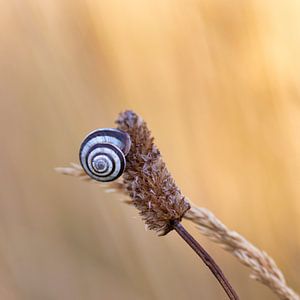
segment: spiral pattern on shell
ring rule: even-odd
[[[79,155],[81,164],[86,173],[92,178],[98,181],[106,182],[114,180],[121,176],[126,166],[126,161],[125,156],[129,152],[131,143],[129,135],[121,130],[115,129],[105,128],[103,129],[98,129],[90,133],[84,140],[81,146]]]

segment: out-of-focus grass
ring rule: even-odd
[[[296,289],[299,276],[300,220],[299,188],[300,160],[298,132],[300,127],[299,74],[300,69],[298,55],[300,49],[299,22],[300,3],[289,0],[284,2],[258,1],[147,1],[143,0],[117,1],[20,1],[0,1],[0,127],[1,148],[0,173],[0,294],[3,299],[185,299],[220,299],[225,296],[206,268],[196,262],[194,255],[174,234],[160,239],[145,230],[134,210],[118,202],[118,196],[105,194],[96,186],[86,185],[70,178],[61,177],[53,172],[53,167],[77,160],[78,147],[83,136],[92,128],[112,126],[117,113],[126,108],[133,108],[147,119],[167,163],[183,192],[196,203],[210,208],[228,225],[240,232],[274,257],[285,273],[290,284]],[[249,280],[245,269],[227,254],[197,235],[220,263],[243,299],[275,299],[267,289]]]

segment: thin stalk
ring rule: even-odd
[[[183,239],[196,253],[208,267],[219,282],[228,296],[230,300],[239,300],[239,298],[237,294],[228,281],[220,268],[217,264],[213,259],[206,251],[189,233],[183,226],[180,222],[174,222],[173,227],[174,229]]]

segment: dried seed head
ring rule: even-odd
[[[172,224],[176,221],[180,221],[183,216],[190,206],[186,198],[181,193],[167,169],[158,149],[153,142],[153,138],[146,124],[141,117],[131,111],[126,111],[120,114],[116,122],[118,126],[118,128],[126,132],[130,135],[132,144],[131,149],[127,156],[127,166],[123,176],[124,184],[134,204],[139,211],[148,228],[157,231],[160,235],[164,235],[173,229]]]

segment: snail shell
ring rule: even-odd
[[[131,144],[130,136],[125,132],[117,129],[109,128],[104,128],[102,129],[98,129],[89,133],[82,143],[80,149],[79,156],[81,164],[86,173],[95,180],[105,182],[112,181],[121,176],[126,166],[126,161],[125,157],[129,152]]]

